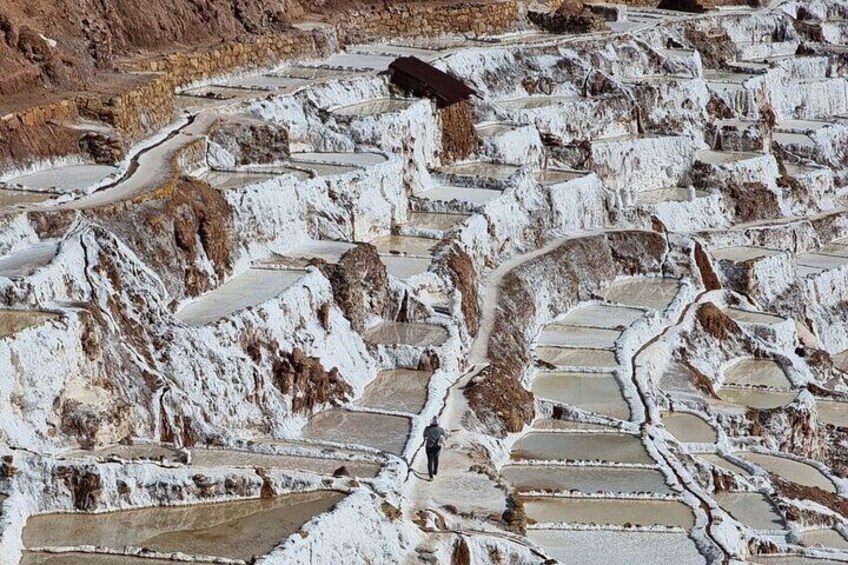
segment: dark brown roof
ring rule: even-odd
[[[392,62],[389,67],[393,82],[402,88],[418,96],[436,99],[440,107],[449,106],[476,94],[476,91],[468,86],[462,81],[415,57],[401,57]]]

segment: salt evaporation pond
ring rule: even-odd
[[[619,383],[612,373],[577,373],[555,372],[542,372],[535,375],[531,387],[532,392],[537,397],[572,406],[587,411],[625,420],[630,418],[630,407],[622,395]]]
[[[313,415],[302,431],[302,437],[306,439],[317,440],[349,445],[361,445],[398,455],[402,453],[409,437],[411,423],[408,418],[399,416],[366,412],[357,412],[339,409],[330,409]]]
[[[715,259],[721,261],[727,261],[735,263],[750,261],[781,254],[783,252],[778,250],[752,246],[733,246],[729,247],[712,250],[712,254]]]
[[[501,470],[501,475],[520,491],[554,491],[561,492],[576,491],[588,494],[604,492],[629,493],[650,492],[664,494],[672,493],[662,473],[655,469],[598,466],[528,465],[506,465]]]
[[[617,340],[621,335],[621,331],[604,329],[562,325],[555,323],[547,325],[539,335],[538,343],[545,346],[600,349],[613,349]]]
[[[636,278],[616,282],[610,285],[604,294],[604,298],[609,302],[628,306],[658,310],[665,310],[676,297],[680,287],[679,281],[673,279],[657,278]]]
[[[516,130],[517,126],[511,123],[499,122],[493,122],[495,123],[480,124],[476,126],[476,130],[479,136],[485,138],[490,138],[499,136]]]
[[[388,159],[384,154],[372,152],[303,152],[291,154],[290,160],[295,163],[316,163],[342,165],[347,165],[361,167],[377,165],[386,162]]]
[[[533,497],[522,498],[528,519],[543,523],[565,523],[598,524],[622,526],[629,525],[647,526],[656,525],[675,526],[687,529],[694,527],[695,518],[691,508],[681,502],[675,501],[642,500],[634,499],[573,498]]]
[[[739,323],[746,323],[766,325],[771,325],[781,323],[786,320],[785,319],[772,314],[757,311],[738,309],[740,308],[728,308],[725,312],[730,318]]]
[[[215,171],[210,171],[200,178],[214,188],[223,191],[242,188],[249,185],[258,184],[265,182],[274,178],[279,175],[261,173],[243,172]],[[303,181],[310,175],[303,171],[296,171]]]
[[[836,561],[828,559],[821,559],[797,556],[754,556],[749,562],[753,565],[845,565],[846,561]]]
[[[485,161],[475,161],[457,164],[445,167],[440,170],[441,173],[458,177],[476,178],[480,177],[492,180],[499,181],[505,180],[515,173],[519,168],[518,166],[502,164]]]
[[[718,436],[716,430],[701,418],[692,414],[679,412],[663,413],[662,418],[663,423],[668,431],[680,441],[687,443],[716,443]]]
[[[785,525],[781,516],[777,511],[773,503],[763,494],[756,492],[720,492],[713,495],[716,502],[737,520],[743,524],[755,530],[767,531],[784,530]]]
[[[499,197],[502,193],[498,190],[494,190],[481,188],[449,186],[438,186],[416,194],[419,198],[432,201],[443,202],[450,202],[455,201],[465,203],[471,205],[483,205]]]
[[[0,277],[6,277],[12,279],[24,278],[30,276],[37,270],[46,266],[51,263],[58,250],[59,242],[56,240],[45,240],[18,250],[4,257],[0,258]]]
[[[366,330],[364,339],[369,344],[396,345],[408,345],[416,347],[428,347],[441,345],[447,340],[448,334],[446,329],[441,326],[430,324],[395,322],[384,322]]]
[[[349,105],[336,108],[331,112],[341,116],[356,117],[374,115],[396,112],[406,109],[411,105],[412,101],[403,99],[385,98],[368,100]]]
[[[769,409],[778,408],[789,404],[794,401],[798,394],[796,391],[785,391],[763,390],[725,386],[716,391],[716,395],[722,400],[730,404],[760,409]]]
[[[378,253],[389,253],[406,255],[427,258],[431,257],[434,247],[438,244],[438,240],[422,237],[395,235],[387,235],[373,239],[370,243],[377,249]]]
[[[189,326],[199,326],[213,322],[250,307],[254,307],[272,299],[294,284],[305,273],[301,271],[291,271],[275,269],[250,269],[244,273],[228,281],[216,289],[204,294],[177,312],[176,317]]]
[[[61,318],[58,314],[49,312],[33,310],[20,310],[0,309],[0,339],[11,336],[23,330],[43,324],[51,320],[55,320]]]
[[[540,95],[515,99],[495,101],[495,104],[506,109],[523,110],[543,108],[555,105],[568,103],[584,99],[576,96],[556,96]]]
[[[692,200],[692,196],[687,188],[677,187],[668,188],[643,191],[636,193],[637,204],[644,206],[654,206],[666,202],[687,202]],[[704,191],[695,191],[694,198],[702,198],[710,195]]]
[[[223,86],[238,88],[266,90],[272,90],[294,88],[305,85],[309,82],[305,79],[268,75],[260,75],[235,78],[225,82]]]
[[[144,460],[176,462],[180,459],[179,454],[176,450],[166,446],[151,444],[121,445],[119,444],[91,450],[78,449],[65,452],[60,456],[65,459],[84,458],[106,458],[115,457],[127,460],[140,459]]]
[[[35,204],[43,202],[51,198],[51,195],[42,193],[14,190],[0,189],[0,207],[14,206],[30,204]]]
[[[840,427],[848,427],[848,403],[844,402],[816,399],[816,406],[819,417],[825,423]]]
[[[526,533],[529,539],[544,549],[551,557],[564,564],[596,565],[631,565],[635,563],[669,563],[693,565],[707,564],[706,558],[700,554],[694,542],[684,533],[633,532],[594,530],[588,531],[531,529]]]
[[[644,316],[644,310],[636,308],[614,306],[603,304],[592,304],[572,309],[562,318],[557,322],[574,326],[581,326],[614,329],[624,329]]]
[[[792,384],[788,379],[782,366],[773,360],[763,359],[744,359],[735,363],[725,370],[724,379],[725,385],[770,387],[781,388],[791,388]]]
[[[48,191],[53,190],[60,192],[78,192],[99,184],[111,175],[119,172],[116,167],[104,165],[73,165],[45,170],[21,176],[8,180],[5,184],[20,186],[27,189]]]
[[[738,465],[735,464],[718,454],[708,453],[701,454],[698,454],[698,457],[711,464],[724,470],[743,475],[751,475],[748,471]]]
[[[431,372],[408,369],[387,369],[379,372],[374,380],[367,385],[359,403],[370,408],[390,410],[418,414],[426,402],[428,385]]]
[[[19,565],[175,565],[176,561],[107,554],[101,554],[74,552],[49,553],[45,552],[34,552],[24,551]],[[196,565],[210,565],[208,561],[191,561]]]
[[[695,159],[700,162],[713,165],[720,165],[738,162],[756,158],[763,156],[757,153],[745,152],[718,151],[714,150],[702,150],[696,152]]]
[[[841,549],[848,549],[848,540],[835,529],[822,529],[803,532],[802,537],[802,544],[808,546],[821,545],[819,546]]]
[[[544,169],[535,173],[535,178],[538,183],[543,186],[552,186],[581,178],[587,174],[585,173],[561,169]]]
[[[458,225],[467,219],[469,215],[459,214],[439,213],[411,212],[403,227],[417,229],[425,229],[439,231],[446,231]]]
[[[29,517],[23,531],[23,543],[25,547],[34,548],[90,545],[114,548],[141,547],[163,552],[181,552],[189,554],[248,560],[254,556],[265,554],[315,516],[327,511],[344,497],[342,493],[331,491],[313,491],[288,495],[267,499],[254,499],[212,504],[156,507],[95,514],[72,513],[38,515]]]
[[[782,478],[805,486],[816,487],[835,494],[837,489],[831,480],[826,477],[820,470],[808,464],[788,458],[753,452],[737,453],[738,456],[759,466],[767,471],[775,474]]]
[[[655,464],[639,437],[627,434],[611,433],[529,432],[515,443],[511,455],[513,459],[540,460],[560,460],[601,461],[621,463]]]
[[[580,367],[603,368],[614,368],[618,366],[617,358],[614,351],[606,350],[578,348],[568,348],[544,346],[538,346],[536,349],[537,358],[541,361],[557,367]]]
[[[391,255],[381,255],[380,260],[385,266],[388,274],[400,279],[407,279],[427,272],[432,264],[432,260],[418,257]]]
[[[382,467],[378,464],[334,458],[327,458],[263,453],[228,449],[191,449],[191,465],[202,467],[219,467],[223,466],[276,468],[309,472],[324,475],[331,475],[343,465],[351,476],[369,478],[374,478]]]

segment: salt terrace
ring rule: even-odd
[[[85,39],[14,8],[4,20],[14,78],[0,77],[0,435],[0,562],[32,565],[210,563],[582,563],[740,563],[822,565],[848,562],[848,117],[848,8],[839,0],[548,2],[290,2],[272,14],[246,0],[237,11],[165,8],[151,0],[162,34],[153,53],[105,15],[75,6],[72,20],[85,22]],[[445,431],[437,474],[428,466],[427,426],[435,419]],[[30,105],[8,94],[31,83],[44,87]],[[67,71],[111,80],[91,93]]]

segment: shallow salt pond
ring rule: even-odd
[[[663,423],[668,431],[680,441],[688,443],[716,443],[718,436],[716,430],[700,417],[688,413],[675,412],[671,413],[663,413],[662,418]]]
[[[842,427],[848,427],[848,403],[844,402],[816,399],[816,405],[819,417],[824,423]]]
[[[6,184],[11,186],[18,185],[24,188],[39,190],[56,190],[60,192],[77,192],[99,184],[111,175],[119,172],[116,167],[104,165],[73,165],[45,170],[21,176],[5,181]]]
[[[599,524],[623,526],[628,524],[645,526],[656,525],[674,526],[690,529],[695,525],[695,517],[690,507],[678,501],[666,501],[623,499],[530,497],[523,498],[524,506],[528,519],[541,523],[562,523]]]
[[[330,475],[343,466],[347,469],[350,475],[355,477],[372,478],[376,476],[380,469],[380,465],[366,462],[341,459],[325,458],[302,456],[269,454],[247,451],[220,449],[191,449],[191,465],[203,467],[219,467],[223,466],[276,468],[309,472],[324,475]]]
[[[711,251],[714,258],[720,261],[728,261],[736,263],[748,261],[781,254],[782,251],[777,250],[751,246],[735,246],[731,247],[716,249]]]
[[[305,79],[267,75],[260,75],[258,76],[250,76],[231,79],[225,82],[222,86],[251,89],[266,90],[273,90],[293,88],[305,85],[309,82]]]
[[[342,493],[327,491],[314,491],[287,495],[271,499],[254,499],[212,504],[155,507],[96,514],[54,514],[31,516],[23,529],[23,545],[28,548],[91,545],[115,548],[142,547],[163,552],[183,552],[189,554],[248,560],[253,556],[265,554],[315,516],[327,511],[344,497]]]
[[[280,255],[276,255],[272,258],[264,261],[260,264],[267,265],[305,264],[312,259],[320,259],[331,264],[336,264],[345,253],[356,247],[356,244],[342,241],[324,240],[307,240],[294,246]]]
[[[303,152],[291,154],[290,160],[295,163],[315,164],[314,163],[341,165],[347,165],[361,167],[376,165],[385,162],[389,159],[384,155],[380,153],[370,152]]]
[[[577,373],[555,372],[542,372],[536,374],[531,386],[531,390],[535,396],[556,402],[573,406],[582,410],[625,420],[630,418],[630,407],[622,395],[619,383],[612,373]]]
[[[349,411],[340,409],[331,409],[313,415],[301,431],[304,439],[318,440],[351,445],[361,445],[399,455],[403,452],[410,433],[410,418],[391,415]]]
[[[792,384],[788,379],[785,372],[780,364],[772,360],[764,359],[744,359],[734,364],[725,370],[724,381],[725,385],[756,386],[783,388],[791,388]]]
[[[381,255],[380,260],[385,266],[388,274],[403,280],[427,272],[432,264],[432,260],[428,258],[424,258],[392,255]]]
[[[426,347],[442,345],[447,339],[448,334],[445,328],[437,325],[416,323],[390,322],[385,322],[366,330],[364,338],[366,342],[372,344],[395,345],[408,345],[416,347]]]
[[[668,188],[645,191],[636,193],[636,200],[638,205],[649,206],[654,206],[666,202],[688,202],[691,200],[689,191],[685,188],[676,187],[674,188]],[[702,198],[710,195],[704,191],[695,191],[694,198]]]
[[[753,463],[787,480],[801,485],[820,488],[828,492],[837,493],[835,486],[823,473],[813,466],[789,458],[751,452],[737,453],[737,456]]]
[[[607,350],[576,348],[568,348],[544,346],[538,346],[536,349],[536,355],[538,359],[553,366],[566,367],[614,368],[619,366],[614,352]]]
[[[332,109],[332,113],[342,116],[356,117],[398,112],[407,108],[411,105],[412,101],[403,99],[385,98],[368,100]]]
[[[746,323],[766,325],[771,325],[781,323],[786,320],[785,319],[776,315],[757,311],[745,310],[737,308],[728,308],[725,312],[730,318],[739,323]]]
[[[626,493],[650,492],[664,494],[669,494],[673,492],[667,484],[664,476],[660,471],[653,469],[609,467],[599,466],[584,466],[506,465],[501,470],[501,474],[520,491],[537,491],[561,492],[576,491],[588,494],[604,492]]]
[[[12,279],[18,279],[28,277],[37,270],[50,264],[58,250],[59,243],[55,240],[44,240],[28,247],[17,250],[6,256],[0,258],[0,277],[6,277]]]
[[[323,60],[321,63],[329,67],[339,67],[349,69],[382,71],[387,69],[391,63],[396,59],[392,56],[342,52],[331,55],[329,58]]]
[[[0,189],[0,207],[15,206],[40,203],[45,201],[53,196],[48,194],[15,190]]]
[[[831,255],[816,253],[804,253],[796,256],[796,262],[799,267],[807,267],[806,272],[813,271],[823,272],[824,271],[838,268],[848,264],[848,257],[842,257],[835,255]]]
[[[444,167],[439,172],[458,177],[481,177],[497,181],[501,181],[505,180],[515,173],[519,168],[518,166],[495,163],[484,161],[469,162],[451,165]]]
[[[568,325],[614,329],[624,329],[643,317],[645,313],[644,310],[638,308],[622,307],[603,304],[591,304],[585,306],[581,306],[573,309],[556,322]]]
[[[406,369],[387,369],[379,372],[374,380],[366,386],[363,395],[358,403],[371,408],[397,411],[417,414],[423,408],[427,398],[428,383],[431,376],[431,372]]]
[[[516,130],[518,126],[514,124],[508,123],[497,122],[495,123],[480,124],[475,127],[478,135],[483,138],[490,138],[499,136]]]
[[[634,435],[616,433],[529,432],[514,444],[511,455],[512,459],[541,460],[549,460],[600,461],[622,463],[655,464],[640,439]]]
[[[564,183],[584,177],[586,173],[561,169],[543,169],[535,174],[536,181],[541,185],[546,187]]]
[[[501,191],[481,188],[446,186],[438,186],[416,194],[419,198],[434,201],[447,202],[456,201],[473,205],[483,205],[501,196]]]
[[[175,561],[116,555],[71,552],[53,553],[24,551],[19,565],[175,565]],[[209,565],[210,562],[202,561],[191,561],[198,565]]]
[[[219,190],[228,190],[242,188],[254,184],[258,184],[272,179],[279,175],[261,173],[239,172],[215,171],[211,171],[200,177],[211,186]],[[302,180],[308,178],[309,174],[303,171],[297,171]]]
[[[541,95],[516,99],[495,101],[495,104],[505,109],[522,110],[543,108],[555,105],[568,103],[583,99],[582,97],[574,96],[555,96]]]
[[[19,332],[29,328],[41,325],[49,321],[59,319],[60,315],[55,313],[32,310],[22,310],[0,309],[0,339],[11,336]]]
[[[377,249],[378,253],[385,254],[395,254],[413,256],[423,258],[430,258],[433,250],[440,241],[430,238],[396,235],[388,235],[373,239],[370,243]]]
[[[586,348],[597,349],[613,349],[617,340],[621,335],[621,331],[598,328],[591,328],[562,325],[553,323],[546,326],[540,333],[538,340],[539,345],[558,347]]]
[[[701,555],[693,541],[685,534],[679,533],[607,531],[556,530],[532,529],[527,531],[527,537],[546,551],[551,557],[564,564],[597,565],[631,565],[635,563],[656,564],[660,563],[696,565],[707,564],[706,558]]]
[[[418,212],[411,212],[404,226],[410,228],[425,229],[437,231],[447,231],[465,221],[470,216],[463,214],[433,213]]]
[[[802,544],[806,546],[813,546],[817,545],[845,550],[848,549],[848,540],[835,529],[822,529],[818,530],[810,530],[802,533]]]
[[[846,561],[836,561],[828,559],[819,559],[797,556],[754,556],[748,561],[753,565],[845,565]]]
[[[117,457],[127,460],[140,459],[157,461],[161,460],[175,462],[179,460],[179,454],[176,450],[165,446],[150,444],[137,444],[135,445],[116,445],[104,447],[92,450],[86,450],[82,449],[72,450],[62,453],[61,458],[65,459],[86,458],[96,458]]]
[[[789,404],[794,401],[798,394],[796,391],[784,391],[762,390],[729,386],[720,387],[715,394],[722,400],[730,404],[761,409],[769,409],[778,408]]]
[[[213,322],[250,307],[254,307],[272,299],[294,284],[305,273],[302,271],[271,269],[249,269],[248,271],[228,281],[218,288],[199,297],[176,313],[176,317],[189,326],[199,326]]]
[[[771,501],[765,495],[755,492],[720,492],[713,495],[716,502],[737,520],[743,524],[755,530],[765,531],[770,530],[785,530],[785,525],[782,518]]]
[[[715,466],[725,470],[746,476],[751,475],[748,471],[738,465],[735,464],[718,454],[708,453],[697,454],[698,457]]]
[[[663,310],[669,306],[679,292],[680,284],[678,280],[659,278],[637,278],[615,282],[609,286],[604,294],[604,298],[609,302],[633,307]]]

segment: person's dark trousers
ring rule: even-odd
[[[433,447],[426,447],[426,453],[428,461],[428,472],[431,479],[438,473],[439,455],[441,450],[441,446],[437,446]]]

